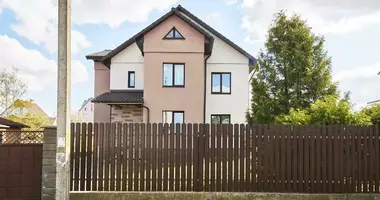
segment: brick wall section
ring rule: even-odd
[[[41,196],[41,200],[53,200],[55,199],[56,187],[56,153],[57,131],[56,127],[45,127],[44,130],[43,151],[42,172],[42,183]]]
[[[142,123],[143,121],[143,108],[135,107],[119,107],[113,106],[112,108],[112,112],[111,119],[112,123]]]

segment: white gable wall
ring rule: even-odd
[[[110,89],[113,90],[141,89],[145,88],[144,87],[144,58],[141,53],[141,52],[136,43],[134,43],[122,51],[112,58],[111,62],[110,73]],[[135,71],[135,88],[128,88],[128,71]]]
[[[212,54],[207,61],[206,91],[206,123],[211,123],[211,114],[230,114],[232,123],[246,123],[245,114],[249,107],[249,65],[248,67],[249,60],[248,58],[204,28],[205,31],[214,37],[214,41]],[[231,72],[231,94],[211,94],[211,72]],[[193,22],[201,27],[199,24],[189,18]],[[187,16],[183,13],[184,16]]]

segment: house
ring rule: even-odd
[[[255,58],[184,8],[179,5],[138,33],[114,49],[97,52],[86,56],[86,58],[94,61],[94,72],[95,76],[94,91],[94,122],[122,122],[137,123],[142,122],[161,123],[245,123],[245,114],[249,106],[249,73],[255,62]]]
[[[30,127],[24,124],[5,119],[1,117],[0,118],[0,144],[7,143],[12,143],[19,142],[21,138],[21,130],[24,128],[30,128]]]
[[[92,102],[91,103],[92,98],[87,98],[89,99],[84,100],[81,107],[75,114],[72,118],[77,120],[74,121],[81,122],[87,122],[85,123],[93,122],[94,116],[94,110],[93,106],[94,106]]]
[[[24,100],[18,99],[1,114],[1,116],[25,116],[27,112],[28,113],[38,115],[44,118],[50,119],[48,115],[43,111],[41,107],[32,100]]]

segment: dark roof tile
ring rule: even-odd
[[[92,99],[92,102],[97,103],[142,103],[143,101],[143,90],[112,90],[114,91],[107,92],[100,95]]]

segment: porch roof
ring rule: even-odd
[[[133,103],[143,103],[143,90],[111,90],[110,92],[106,92],[100,95],[93,98],[91,102],[96,103],[119,104],[123,104],[124,103],[128,104]]]

